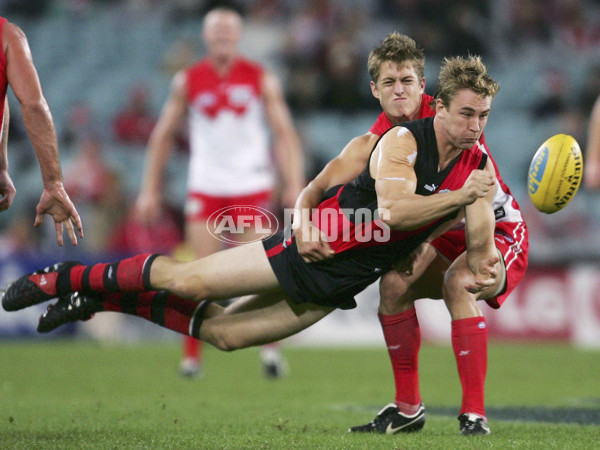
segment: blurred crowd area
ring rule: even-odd
[[[280,77],[307,155],[306,175],[309,179],[353,137],[367,132],[381,109],[371,94],[366,66],[368,52],[393,30],[410,35],[426,50],[426,91],[434,95],[439,66],[445,55],[481,54],[491,73],[501,84],[486,131],[487,141],[505,179],[520,202],[531,230],[531,261],[541,265],[599,259],[600,250],[596,237],[600,229],[600,195],[582,190],[565,210],[548,217],[534,210],[526,194],[526,175],[531,158],[543,140],[557,133],[573,134],[585,150],[587,121],[594,101],[600,93],[600,0],[251,0],[243,2],[246,22],[242,48],[245,55],[266,65]],[[166,178],[165,217],[159,228],[148,229],[136,224],[130,213],[140,186],[147,140],[166,97],[173,74],[202,56],[201,21],[208,1],[185,0],[0,0],[0,14],[22,27],[26,33],[56,125],[66,186],[84,220],[86,236],[77,250],[67,246],[59,252],[124,253],[143,251],[167,251],[181,240],[181,206],[184,200],[187,171],[187,140],[183,131]],[[0,215],[2,253],[57,252],[50,222],[41,230],[33,230],[34,209],[42,187],[36,160],[24,130],[15,98],[11,94],[10,167],[19,194],[12,209]]]

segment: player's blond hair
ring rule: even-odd
[[[420,79],[424,79],[425,65],[425,57],[423,49],[419,48],[413,39],[397,32],[392,32],[383,39],[380,46],[373,49],[369,55],[367,65],[370,76],[373,82],[377,82],[380,74],[380,70],[382,63],[389,61],[393,62],[399,65],[410,64],[412,65]]]
[[[486,68],[482,61],[480,56],[469,56],[467,57],[448,57],[444,58],[439,77],[436,98],[441,100],[444,105],[448,106],[459,90],[466,89],[470,89],[480,96],[493,98],[499,90],[499,86],[488,73]]]

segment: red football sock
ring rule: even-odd
[[[483,316],[452,321],[452,345],[457,363],[457,367],[463,394],[460,414],[465,413],[474,413],[485,417],[484,396],[484,388],[487,369],[487,343],[488,331],[485,318]]]
[[[403,413],[414,414],[414,406],[419,405],[421,401],[419,389],[418,372],[418,356],[421,340],[420,329],[415,308],[412,308],[404,312],[393,315],[386,315],[378,314],[392,366],[396,390],[395,402]]]
[[[76,265],[67,272],[58,276],[57,287],[59,294],[70,292],[79,291],[86,293],[133,292],[138,292],[150,289],[150,266],[158,254],[142,254],[113,263],[100,263],[88,266],[82,265]]]
[[[182,355],[184,359],[192,359],[200,361],[202,356],[202,342],[192,337],[188,336],[184,336],[183,339],[183,355]]]
[[[148,291],[140,293],[110,293],[103,296],[103,306],[105,311],[112,311],[125,313],[137,316],[184,335],[198,336],[200,325],[202,321],[204,309],[206,302],[199,303],[172,295],[165,291]]]

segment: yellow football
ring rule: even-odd
[[[583,176],[583,159],[581,150],[578,143],[572,136],[564,134],[558,134],[551,137],[542,144],[536,152],[531,162],[528,173],[528,191],[530,199],[536,208],[543,213],[550,214],[557,212],[566,206],[576,194]]]

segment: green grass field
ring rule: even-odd
[[[347,435],[347,427],[370,421],[380,408],[393,399],[393,384],[385,349],[285,348],[291,371],[285,379],[272,381],[262,378],[256,348],[228,354],[209,348],[205,349],[206,373],[202,379],[182,380],[175,374],[180,350],[177,342],[149,342],[145,344],[102,345],[83,341],[3,342],[0,354],[0,449],[122,449],[126,448],[235,449],[476,449],[484,448],[513,449],[590,449],[600,447],[600,351],[577,351],[564,345],[494,344],[490,345],[487,393],[488,417],[493,434],[486,437],[464,437],[459,434],[456,417],[460,403],[460,388],[450,347],[424,345],[421,354],[421,391],[428,409],[427,424],[422,432],[411,435]],[[522,420],[530,415],[559,423]]]

